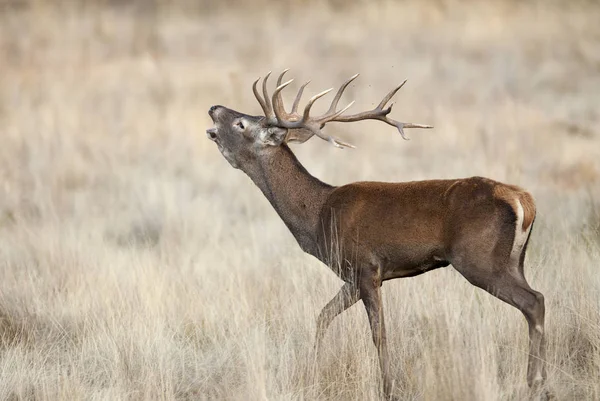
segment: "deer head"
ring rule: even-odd
[[[397,128],[402,137],[407,140],[403,128],[433,128],[428,125],[405,123],[390,119],[387,115],[391,112],[392,104],[385,106],[394,95],[406,82],[391,90],[373,110],[350,115],[342,115],[354,102],[337,111],[337,105],[347,86],[359,76],[356,74],[341,85],[325,114],[315,117],[310,116],[310,111],[315,101],[330,92],[332,88],[317,94],[309,100],[301,115],[297,111],[304,90],[310,81],[301,86],[293,103],[290,114],[284,109],[281,91],[294,80],[282,83],[283,76],[288,70],[284,70],[278,78],[276,88],[270,97],[268,93],[267,83],[270,73],[266,75],[262,83],[262,96],[258,93],[257,85],[260,78],[253,83],[253,91],[264,113],[264,116],[252,116],[235,111],[222,106],[212,106],[208,112],[215,125],[206,131],[208,138],[214,141],[225,158],[235,168],[240,168],[285,143],[303,143],[315,135],[320,138],[339,148],[355,147],[336,138],[324,134],[321,130],[328,122],[351,122],[372,119],[382,121]]]

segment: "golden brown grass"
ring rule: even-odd
[[[357,180],[406,180],[481,175],[523,186],[535,195],[539,208],[525,272],[531,284],[547,296],[548,384],[559,400],[600,399],[600,214],[600,108],[600,41],[599,8],[584,2],[578,4],[497,2],[485,4],[449,1],[418,3],[385,1],[341,7],[340,3],[289,2],[276,9],[264,0],[259,8],[186,7],[112,4],[91,7],[63,5],[3,6],[0,21],[0,399],[100,399],[363,400],[376,398],[379,372],[364,310],[359,304],[336,320],[329,331],[314,383],[305,380],[317,312],[336,292],[341,282],[326,268],[302,253],[266,200],[243,174],[230,168],[203,132],[211,124],[205,111],[214,103],[258,114],[249,84],[264,72],[289,67],[300,81],[312,77],[311,92],[336,84],[356,72],[363,73],[347,96],[357,100],[356,110],[369,106],[403,78],[410,80],[398,95],[394,117],[436,125],[435,131],[410,131],[411,141],[405,142],[390,128],[373,122],[327,128],[359,148],[342,152],[317,140],[293,148],[314,175],[337,185]],[[513,400],[526,398],[527,327],[520,313],[467,283],[450,267],[419,277],[385,283],[384,296],[394,377],[401,400]]]

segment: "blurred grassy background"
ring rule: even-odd
[[[360,72],[362,76],[346,91],[345,100],[356,99],[352,111],[370,108],[396,83],[409,80],[396,97],[393,118],[435,125],[435,130],[407,130],[412,141],[403,141],[391,127],[371,122],[327,127],[328,131],[359,147],[341,151],[316,140],[292,148],[312,174],[335,185],[364,179],[394,181],[481,175],[526,187],[536,198],[539,209],[525,273],[532,285],[546,295],[549,385],[559,399],[600,399],[600,212],[600,8],[596,2],[434,1],[321,2],[296,0],[279,3],[267,0],[252,2],[43,2],[0,2],[0,342],[0,399],[374,399],[377,390],[378,368],[365,314],[360,304],[337,319],[326,337],[328,352],[320,359],[315,383],[304,377],[318,310],[337,292],[341,282],[326,268],[302,253],[267,201],[244,174],[231,168],[203,133],[211,124],[206,110],[215,103],[256,115],[261,110],[251,92],[251,82],[268,71],[288,68],[297,82],[313,79],[307,91],[314,94]],[[527,325],[519,312],[471,286],[449,267],[414,279],[389,281],[383,289],[395,381],[401,399],[447,400],[524,399],[526,392]]]

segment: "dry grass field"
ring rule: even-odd
[[[548,386],[558,400],[600,400],[600,6],[591,2],[462,2],[458,0],[349,2],[286,1],[279,4],[264,0],[251,7],[243,2],[186,4],[178,3],[69,2],[51,6],[46,2],[1,2],[0,14],[0,399],[180,400],[376,400],[380,372],[366,315],[360,303],[339,317],[328,331],[313,381],[307,375],[317,313],[342,285],[333,273],[301,250],[262,194],[242,172],[232,169],[203,132],[212,125],[206,110],[215,103],[257,115],[261,109],[251,93],[251,82],[268,71],[289,67],[297,81],[312,80],[307,92],[314,94],[362,72],[343,99],[357,99],[356,112],[378,102],[388,89],[408,77],[408,84],[397,94],[394,118],[435,125],[435,130],[410,130],[406,142],[391,127],[373,122],[328,126],[327,131],[357,145],[356,150],[339,150],[317,139],[292,147],[310,172],[332,185],[361,180],[401,181],[481,175],[523,186],[535,196],[539,208],[525,268],[529,282],[546,296]],[[396,392],[401,400],[521,400],[526,398],[527,324],[520,312],[474,287],[450,267],[413,278],[386,282],[383,288],[388,334]]]

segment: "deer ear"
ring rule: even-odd
[[[284,141],[287,135],[288,130],[286,128],[274,127],[270,127],[261,130],[259,134],[260,141],[267,145],[273,146],[277,146],[281,145]]]

